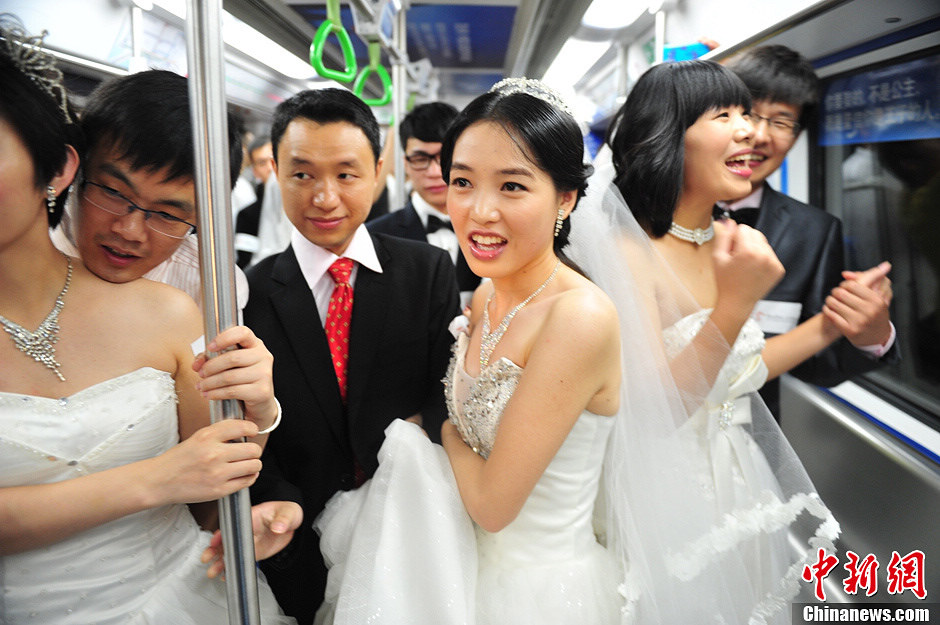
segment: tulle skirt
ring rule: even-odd
[[[550,553],[536,561],[520,562],[498,536],[476,528],[463,507],[447,456],[440,446],[432,444],[417,425],[395,420],[386,431],[386,439],[379,454],[380,465],[374,477],[358,490],[336,494],[314,524],[321,535],[321,550],[330,569],[324,602],[315,623],[344,625],[379,624],[439,625],[602,624],[618,623],[623,600],[616,587],[621,577],[606,549],[597,543],[576,558],[554,559]]]

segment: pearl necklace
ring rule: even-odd
[[[66,380],[59,370],[60,365],[55,358],[55,344],[58,340],[59,325],[58,320],[59,315],[64,306],[64,297],[69,288],[72,275],[72,259],[66,256],[68,265],[65,283],[62,289],[56,298],[53,308],[39,326],[35,332],[31,332],[18,324],[0,315],[0,322],[5,330],[11,337],[17,349],[54,372],[61,382]]]
[[[714,235],[714,228],[712,223],[705,229],[699,228],[689,229],[672,222],[670,227],[668,233],[681,240],[688,241],[700,246],[705,243],[713,239]]]
[[[543,291],[556,275],[561,263],[558,261],[549,277],[532,293],[524,300],[513,308],[502,320],[495,330],[491,334],[488,309],[495,293],[491,293],[486,302],[483,313],[483,320],[481,336],[480,361],[481,371],[488,366],[491,354],[502,338],[515,315],[534,298]]]

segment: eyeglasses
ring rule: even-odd
[[[792,119],[785,117],[765,117],[752,112],[749,113],[749,117],[755,129],[763,122],[767,122],[768,126],[768,132],[781,137],[796,135],[800,128],[800,124]]]
[[[433,155],[428,154],[424,152],[416,152],[411,155],[406,155],[405,158],[412,168],[419,171],[427,169],[433,160],[440,164],[441,153],[439,152]]]
[[[196,232],[196,226],[178,217],[162,211],[145,209],[137,205],[114,189],[86,179],[83,196],[89,203],[108,213],[119,216],[125,216],[139,210],[144,216],[144,223],[152,230],[158,233],[172,238],[181,239],[188,235]]]

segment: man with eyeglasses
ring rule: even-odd
[[[447,251],[455,265],[462,306],[467,305],[480,280],[469,268],[461,252],[446,209],[447,185],[443,179],[440,164],[440,155],[443,138],[449,126],[458,113],[456,108],[443,102],[433,102],[416,106],[403,120],[399,128],[399,136],[404,150],[405,170],[413,189],[406,206],[367,223],[370,232],[388,234],[408,239],[426,242]]]
[[[855,279],[845,279],[842,227],[839,219],[829,213],[798,201],[771,188],[766,179],[779,168],[801,132],[815,116],[818,99],[818,80],[811,64],[796,52],[783,46],[764,46],[749,50],[730,62],[729,66],[745,83],[752,95],[751,120],[754,126],[753,149],[750,158],[752,193],[746,197],[719,204],[716,211],[755,228],[763,233],[786,269],[785,276],[756,308],[754,315],[768,337],[789,331],[827,306],[837,311],[849,325],[840,328],[845,337],[789,372],[799,379],[823,386],[831,386],[898,358],[895,330],[889,315],[891,295],[890,280],[883,276],[871,289]],[[772,413],[779,419],[779,380],[772,380],[760,391]],[[887,273],[888,265],[871,271]]]
[[[87,146],[82,155],[82,179],[77,181],[77,204],[69,207],[62,224],[53,234],[53,240],[62,251],[80,257],[87,268],[105,281],[123,283],[142,277],[168,284],[187,293],[202,305],[197,242],[193,152],[187,79],[169,71],[151,70],[115,79],[103,84],[91,94],[80,119]],[[241,142],[234,119],[229,119],[230,172],[232,183],[237,179],[242,157]],[[236,268],[236,286],[240,309],[247,301],[247,280]]]

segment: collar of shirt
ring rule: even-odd
[[[456,234],[451,229],[441,228],[434,232],[425,234],[428,243],[446,251],[451,258],[452,262],[456,264],[459,251],[459,245]],[[429,214],[443,221],[450,223],[451,221],[448,215],[439,211],[422,199],[418,193],[412,192],[411,197],[412,204],[422,224],[423,229],[427,231]]]
[[[328,280],[332,291],[332,279],[328,274],[329,267],[340,257],[325,249],[310,242],[293,227],[291,237],[291,243],[302,272],[309,287],[313,290],[321,280]],[[383,271],[375,251],[374,244],[365,226],[360,224],[342,256],[357,262],[350,279],[350,283],[354,285],[359,263],[378,273]]]
[[[334,284],[328,270],[332,263],[340,257],[312,243],[292,227],[291,242],[302,273],[315,301],[322,325],[324,324]],[[343,255],[355,262],[350,278],[350,283],[354,288],[360,264],[378,273],[382,273],[382,267],[378,259],[372,239],[364,225],[360,224]]]
[[[417,192],[412,192],[410,198],[413,206],[422,224],[422,226],[426,231],[428,222],[428,216],[432,215],[444,221],[451,221],[446,212],[442,212],[438,210],[425,201]]]
[[[717,202],[717,205],[722,208],[729,211],[734,211],[743,208],[759,208],[761,204],[764,187],[763,183],[750,194],[734,202],[727,202],[721,201]]]

